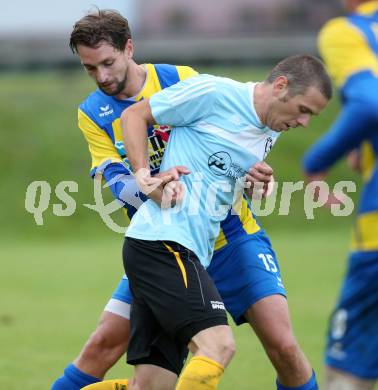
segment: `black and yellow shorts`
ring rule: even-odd
[[[154,364],[179,374],[183,366],[187,353],[187,346],[192,337],[201,331],[214,326],[227,325],[227,315],[221,298],[213,282],[194,253],[181,245],[170,241],[153,241],[143,240],[126,237],[123,249],[123,258],[125,270],[128,277],[133,298],[131,309],[131,331],[127,357],[128,363],[133,365],[146,364]]]

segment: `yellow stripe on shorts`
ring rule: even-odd
[[[187,276],[185,268],[183,263],[180,257],[180,254],[172,249],[170,246],[164,243],[164,244],[169,251],[170,252],[174,255],[179,266],[182,274],[185,286],[187,289]]]

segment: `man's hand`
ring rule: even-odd
[[[162,196],[161,203],[160,203],[162,208],[170,208],[182,202],[184,198],[185,194],[185,187],[183,183],[179,181],[175,180],[171,181],[164,186]]]
[[[152,177],[150,171],[144,168],[140,169],[134,174],[139,188],[146,195],[164,208],[168,208],[181,201],[182,201],[185,193],[183,184],[179,180],[180,176],[185,175],[190,173],[190,170],[183,166],[176,166],[166,171],[159,173]]]
[[[170,174],[164,175],[159,176],[161,177],[152,177],[149,169],[145,168],[142,168],[135,172],[135,177],[137,184],[139,188],[144,194],[148,196],[160,186],[163,187],[167,182],[174,180]]]
[[[331,191],[326,193],[321,191],[317,188],[314,194],[314,200],[319,201],[323,203],[323,207],[331,209],[331,205],[344,204],[345,198],[346,200],[346,196],[343,192],[335,191]],[[314,181],[322,181],[326,182],[327,174],[327,170],[322,172],[314,173],[315,174],[304,173],[306,183],[310,183]]]
[[[259,162],[252,166],[249,170],[246,176],[246,182],[251,185],[245,191],[248,196],[256,199],[260,199],[268,197],[272,193],[274,184],[273,170],[267,163],[263,162]]]
[[[162,208],[169,208],[179,203],[181,203],[184,198],[185,192],[185,188],[182,182],[179,181],[179,179],[182,175],[186,175],[191,173],[187,167],[183,166],[176,166],[171,168],[166,171],[160,172],[154,176],[165,179],[163,178],[171,178],[171,181],[166,182],[164,186],[160,203]]]
[[[187,167],[183,166],[176,166],[174,167],[169,169],[165,171],[157,173],[154,177],[155,178],[163,178],[167,176],[171,176],[172,178],[172,180],[179,180],[180,176],[189,174],[190,173],[191,173],[189,169]]]

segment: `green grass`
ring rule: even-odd
[[[47,389],[50,383],[77,354],[90,333],[95,328],[98,317],[121,275],[121,237],[115,237],[104,240],[72,240],[28,241],[22,242],[10,241],[1,246],[0,257],[4,260],[0,277],[0,292],[2,299],[0,315],[0,342],[3,357],[0,361],[0,388],[10,390],[22,388],[26,390]],[[321,377],[321,359],[326,321],[335,297],[344,265],[347,246],[347,228],[332,234],[332,241],[328,232],[303,232],[299,233],[275,232],[272,239],[279,258],[283,276],[288,293],[294,326],[299,341]],[[220,389],[273,389],[274,373],[253,333],[246,324],[235,329],[238,351],[225,376]],[[131,372],[123,360],[110,372],[109,377],[129,376]]]

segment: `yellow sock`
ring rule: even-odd
[[[218,384],[221,377],[224,371],[224,367],[215,361],[209,358],[202,356],[194,357],[191,359],[179,378],[177,385],[176,390],[210,390],[217,389]]]
[[[82,390],[127,390],[128,386],[128,380],[126,379],[117,379],[115,380],[108,380],[99,382],[83,387]]]

